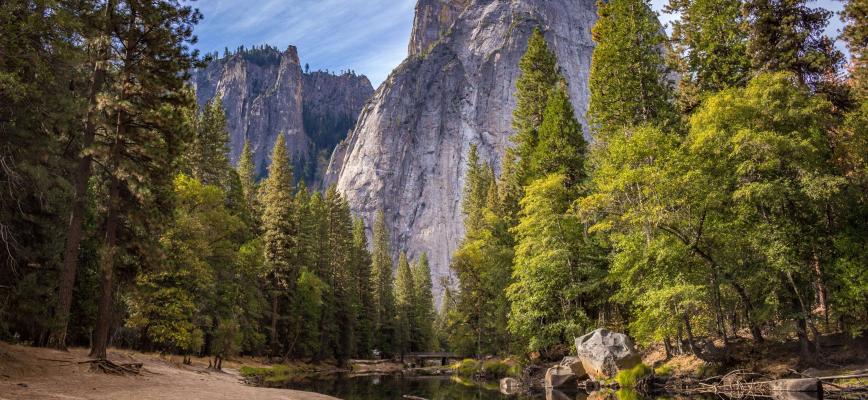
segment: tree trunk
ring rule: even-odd
[[[715,266],[711,266],[711,279],[713,299],[715,311],[716,323],[717,329],[719,334],[723,340],[724,348],[728,348],[729,343],[726,331],[723,313],[721,303],[720,285],[719,280],[718,273]]]
[[[683,316],[688,343],[689,351],[693,354],[698,356],[700,354],[696,350],[694,343],[694,339],[690,322],[690,317],[685,313]]]
[[[276,355],[278,340],[277,332],[278,326],[278,295],[276,291],[272,294],[271,315],[271,324],[270,328],[271,332],[271,353]]]
[[[764,341],[760,327],[754,319],[755,318],[753,305],[746,291],[742,286],[731,280],[730,284],[735,290],[742,302],[745,308],[745,314],[753,340],[757,343],[763,343]]]
[[[104,14],[105,23],[103,37],[99,38],[99,48],[97,57],[94,61],[94,70],[88,91],[87,106],[87,112],[81,145],[82,154],[77,164],[73,178],[74,194],[69,222],[61,272],[58,288],[58,305],[55,311],[56,325],[52,333],[49,343],[52,347],[62,350],[66,350],[66,343],[69,319],[77,271],[80,246],[83,236],[83,224],[89,182],[91,175],[92,156],[88,152],[94,141],[96,129],[97,96],[102,90],[105,78],[106,67],[109,57],[108,37],[111,33],[111,16],[114,5],[114,0],[108,0],[105,7]]]
[[[817,299],[819,306],[824,318],[824,323],[827,331],[829,328],[829,309],[827,301],[827,290],[825,285],[820,260],[815,251],[812,258],[812,265],[815,276],[815,288],[817,295]]]
[[[669,336],[665,336],[663,340],[664,347],[665,353],[665,359],[668,360],[672,358],[672,349]]]
[[[90,352],[90,357],[106,360],[106,354],[113,302],[113,279],[114,259],[116,251],[117,231],[119,220],[118,212],[119,192],[119,184],[113,176],[110,191],[109,206],[105,230],[105,240],[100,262],[100,297],[98,307],[98,313],[93,343]]]

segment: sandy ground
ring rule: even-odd
[[[0,400],[87,399],[144,400],[164,399],[251,400],[335,400],[335,398],[318,394],[291,390],[259,388],[243,384],[237,370],[237,364],[231,363],[221,372],[208,371],[204,360],[196,360],[193,366],[179,365],[176,360],[163,358],[158,355],[118,351],[110,351],[109,359],[116,362],[143,362],[143,374],[136,376],[117,376],[90,372],[88,364],[77,363],[88,359],[86,349],[72,349],[68,352],[0,343]]]

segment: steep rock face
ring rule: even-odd
[[[394,249],[406,250],[411,258],[428,251],[434,282],[447,275],[450,256],[463,237],[463,216],[460,208],[466,169],[466,156],[471,144],[477,144],[481,159],[493,161],[498,166],[513,133],[511,125],[516,80],[519,74],[518,63],[526,50],[528,38],[535,27],[540,27],[557,55],[579,120],[584,123],[589,94],[587,86],[593,43],[590,32],[596,17],[595,0],[487,0],[455,1],[419,0],[410,49],[411,54],[378,89],[364,109],[353,132],[334,152],[325,180],[334,183],[347,196],[352,208],[370,223],[379,208],[385,211],[392,235]],[[448,14],[462,4],[461,11],[444,30],[441,15]],[[440,36],[432,41],[433,32],[440,32]]]
[[[325,171],[330,157],[336,145],[342,141],[353,128],[364,103],[372,96],[373,88],[367,77],[357,75],[353,72],[336,75],[321,71],[302,74],[303,94],[302,109],[304,129],[313,146],[312,151],[314,159],[307,165],[315,169],[311,171],[304,171],[308,182],[317,184],[322,182],[322,175]]]
[[[303,73],[296,48],[291,46],[283,53],[272,47],[243,50],[212,62],[204,68],[193,71],[192,81],[197,93],[197,100],[201,106],[218,95],[222,98],[230,134],[230,158],[233,163],[238,162],[245,138],[250,141],[258,176],[264,176],[270,162],[269,158],[278,134],[282,132],[287,135],[287,146],[299,173],[310,179],[318,174],[317,154],[321,151],[330,153],[335,145],[345,136],[352,123],[339,122],[354,119],[373,90],[368,78],[350,73],[339,75],[323,72]]]

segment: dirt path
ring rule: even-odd
[[[232,364],[221,373],[208,371],[202,360],[197,360],[193,366],[184,366],[155,355],[111,350],[109,358],[116,362],[142,362],[144,371],[140,376],[117,376],[89,372],[89,365],[77,363],[87,359],[87,351],[83,349],[73,349],[69,352],[27,347],[0,343],[0,400],[87,399],[140,400],[170,399],[193,400],[197,399],[222,400],[337,400],[333,397],[312,393],[289,390],[251,387],[243,384],[237,371],[237,364]]]

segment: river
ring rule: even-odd
[[[546,394],[520,395],[508,396],[500,393],[496,382],[483,385],[448,377],[405,377],[401,375],[360,376],[330,375],[312,378],[282,382],[278,385],[272,384],[271,387],[277,386],[286,388],[320,393],[346,400],[405,400],[402,396],[407,395],[430,400],[536,400],[540,399],[563,400],[585,400],[586,394],[577,392],[569,393],[558,392]]]

